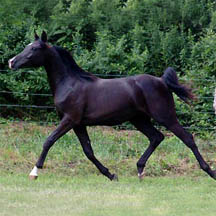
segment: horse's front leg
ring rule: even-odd
[[[92,149],[89,137],[85,126],[74,127],[74,131],[78,138],[80,142],[84,152],[88,159],[93,162],[96,167],[97,167],[100,172],[111,180],[118,180],[118,178],[116,174],[111,174],[108,169],[109,168],[104,167],[97,159],[94,155],[93,149]]]
[[[46,157],[48,153],[49,150],[52,146],[57,140],[71,129],[72,129],[74,124],[73,123],[69,118],[65,116],[61,121],[58,127],[52,133],[47,139],[44,144],[42,152],[35,166],[29,175],[30,179],[36,179],[38,176],[38,168],[42,168]]]

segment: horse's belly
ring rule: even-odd
[[[110,126],[120,124],[124,122],[128,121],[133,118],[136,114],[135,110],[128,108],[129,109],[115,111],[107,113],[100,113],[102,114],[97,113],[93,113],[89,115],[88,115],[82,120],[82,124],[89,125],[105,125]]]

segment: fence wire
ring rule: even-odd
[[[5,72],[9,74],[18,74],[22,73],[39,74],[43,74],[46,73],[42,71],[30,70],[24,70],[18,71],[8,70],[4,70],[0,69],[0,73]],[[95,74],[93,75],[103,78],[101,77],[108,78],[112,77],[115,78],[122,77],[126,77],[129,75],[127,74],[109,74],[103,73],[101,74]],[[192,81],[200,81],[211,82],[216,83],[216,79],[210,78],[193,78],[189,80]],[[179,80],[187,81],[188,79],[183,77],[179,77]]]
[[[0,107],[11,108],[23,108],[32,109],[47,110],[55,110],[55,106],[40,105],[28,104],[0,104]],[[20,95],[31,96],[52,97],[52,94],[47,93],[47,94],[43,93],[25,92],[14,91],[10,91],[2,90],[1,92],[0,90],[0,95]],[[12,74],[19,73],[24,73],[41,74],[45,72],[35,71],[29,71],[31,70],[19,72],[19,71],[4,70],[0,70],[0,73],[7,73],[9,74],[14,73]],[[57,125],[59,121],[31,121],[27,120],[26,123],[33,123],[45,125]],[[191,126],[186,126],[185,129],[194,130],[216,130],[216,127],[203,127],[195,126],[197,127]],[[123,75],[97,74],[93,74],[95,75],[102,78],[114,78],[125,77],[128,75]],[[200,82],[198,81],[211,82],[216,88],[216,80],[214,79],[207,79],[197,78],[195,79],[190,79],[190,82],[191,81]],[[196,113],[212,115],[214,115],[214,113],[213,108],[212,110],[198,111],[196,111]],[[213,101],[213,94],[212,96],[208,96],[202,97],[204,96],[199,96],[196,98],[201,100],[204,99],[209,101]],[[9,122],[16,123],[23,122],[23,121],[19,119],[20,120],[6,120]],[[116,126],[115,128],[125,130],[129,128],[125,126]],[[177,109],[176,113],[179,114],[186,114],[185,112],[179,111]],[[187,81],[187,79],[185,78],[178,78],[183,81]],[[0,123],[4,123],[6,121],[0,121]]]

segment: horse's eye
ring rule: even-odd
[[[38,49],[39,48],[34,47],[30,48],[34,51]]]

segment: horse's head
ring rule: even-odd
[[[35,41],[26,46],[26,47],[22,52],[11,59],[9,61],[9,68],[13,69],[14,70],[21,68],[28,67],[39,67],[44,65],[45,61],[46,50],[47,50],[49,46],[47,44],[47,36],[46,32],[43,31],[41,38],[35,33]]]

